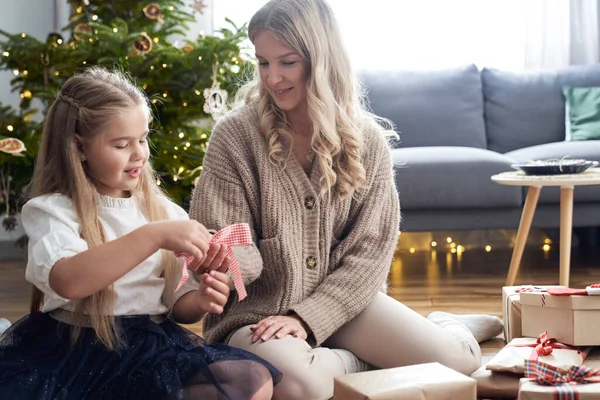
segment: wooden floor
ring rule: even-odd
[[[423,251],[410,252],[397,250],[389,277],[389,285],[388,294],[424,315],[435,310],[439,310],[457,313],[483,313],[502,316],[501,291],[506,275],[511,255],[511,249],[488,251],[482,250],[469,250],[459,255],[444,251],[439,252]],[[25,261],[0,262],[0,316],[14,322],[28,312],[30,287],[24,278]],[[526,248],[521,270],[517,279],[517,284],[558,284],[558,250],[545,252],[537,248]],[[584,287],[589,284],[600,282],[600,251],[593,249],[582,250],[573,249],[572,256],[571,287]],[[196,332],[200,332],[199,324],[189,327]]]

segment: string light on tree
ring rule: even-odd
[[[52,32],[41,41],[24,32],[0,33],[0,70],[7,70],[15,78],[12,88],[21,101],[15,118],[5,118],[0,104],[0,135],[22,139],[30,150],[17,159],[27,161],[16,165],[11,156],[12,175],[18,175],[13,193],[22,192],[24,178],[31,175],[41,128],[28,128],[24,119],[36,113],[31,107],[34,101],[41,101],[40,110],[48,110],[48,104],[65,80],[85,66],[96,65],[125,70],[141,86],[150,99],[153,113],[157,117],[153,122],[154,166],[162,180],[161,185],[176,202],[183,205],[191,192],[190,188],[199,173],[212,124],[200,125],[196,121],[217,118],[227,110],[226,101],[231,95],[230,87],[235,87],[239,80],[235,74],[239,66],[240,73],[251,65],[242,46],[247,37],[246,27],[225,28],[224,35],[197,34],[195,38],[188,37],[183,44],[170,40],[180,32],[187,32],[197,13],[210,11],[210,1],[186,0],[188,7],[177,7],[177,2],[118,0],[73,0],[68,25],[64,30]],[[44,115],[36,115],[30,122],[37,125]],[[7,165],[0,152],[0,170]],[[0,200],[0,214],[5,210],[4,204]],[[228,61],[220,65],[217,58]],[[69,36],[60,37],[65,32],[69,32]],[[8,131],[9,124],[14,130]]]

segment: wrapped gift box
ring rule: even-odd
[[[569,395],[563,395],[563,397],[557,397],[557,387],[537,384],[534,380],[526,378],[521,378],[519,389],[518,400],[547,400],[564,399],[591,400],[596,400],[600,399],[600,383],[580,384],[572,385],[571,388],[577,393],[577,397],[566,397]]]
[[[485,364],[472,374],[471,378],[475,379],[477,387],[477,393],[478,397],[493,398],[517,398],[519,387],[519,382],[522,377],[522,375],[510,373],[496,372],[487,370]]]
[[[515,338],[491,359],[486,366],[486,369],[498,372],[509,372],[523,375],[525,371],[525,360],[530,358],[533,351],[538,340],[533,338]],[[547,355],[535,356],[540,361],[564,369],[574,365],[582,365],[586,354],[589,352],[590,348],[570,349],[558,348],[566,346],[561,343],[555,343],[551,353]]]
[[[470,376],[477,381],[477,393],[478,397],[491,398],[517,398],[519,389],[520,381],[523,375],[491,371],[484,365]],[[587,367],[595,369],[600,369],[600,347],[594,347],[587,355],[583,363]]]
[[[503,287],[502,292],[503,321],[504,323],[504,337],[506,342],[510,342],[512,339],[522,337],[521,312],[520,292],[523,291],[530,290],[545,291],[549,286],[520,285],[522,286],[507,286]]]
[[[334,400],[467,400],[476,400],[476,384],[475,380],[438,363],[427,363],[410,366],[371,371],[339,376],[334,379]]]
[[[565,370],[537,361],[531,361],[527,360],[525,368],[526,368],[525,378],[520,381],[518,400],[551,400],[562,399],[567,400],[571,399],[576,400],[596,400],[600,398],[600,371],[586,366],[572,366]]]
[[[566,296],[552,296],[546,293],[528,292],[520,295],[522,322],[522,335],[527,336],[535,336],[541,332],[546,331],[550,337],[556,338],[559,342],[576,346],[595,346],[600,345],[600,296],[584,296],[580,295]]]

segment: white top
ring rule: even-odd
[[[569,187],[583,185],[600,185],[600,168],[591,168],[581,173],[575,174],[545,175],[527,175],[521,171],[513,171],[500,173],[491,177],[492,180],[500,184],[518,186],[533,186],[537,187],[550,186],[554,186]]]
[[[26,269],[26,279],[40,289],[45,295],[42,311],[47,312],[57,308],[74,311],[73,301],[61,297],[49,286],[49,274],[56,262],[63,258],[70,257],[89,248],[87,244],[80,236],[78,217],[72,201],[64,195],[54,194],[33,198],[24,205],[21,215],[23,227],[29,238],[28,251],[28,261]],[[113,286],[116,294],[114,309],[114,315],[133,315],[146,314],[153,315],[165,313],[169,309],[162,303],[162,298],[165,282],[161,275],[163,269],[161,252],[158,251],[115,282]],[[114,198],[106,196],[99,196],[98,215],[109,241],[121,237],[149,222],[138,206],[138,200],[134,195],[130,198]],[[165,200],[170,219],[179,220],[188,219],[187,213],[181,208],[170,201]],[[190,291],[198,288],[198,283],[193,279],[189,279],[175,295],[176,299]]]

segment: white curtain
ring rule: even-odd
[[[600,11],[599,0],[571,0],[570,8],[571,16],[570,14],[571,27],[570,32],[571,36],[570,47],[570,64],[591,64],[600,62],[600,38],[599,40]]]
[[[526,18],[525,53],[525,69],[542,69],[558,68],[578,64],[591,64],[599,62],[599,29],[598,0],[527,0],[524,4]]]
[[[470,63],[505,69],[519,70],[526,68],[551,68],[574,64],[598,62],[598,24],[599,0],[372,0],[366,1],[328,0],[336,14],[346,45],[356,67],[362,69],[437,68]],[[249,21],[253,13],[265,4],[268,0],[214,0],[214,28],[224,26],[225,16],[240,24]]]

